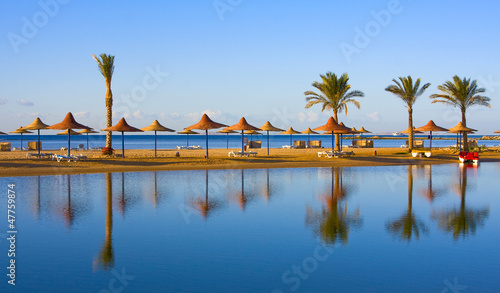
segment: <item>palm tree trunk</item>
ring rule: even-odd
[[[335,151],[340,151],[340,136],[339,134],[335,134]],[[334,118],[337,124],[338,122],[339,124],[338,119],[338,115],[336,111],[334,113]]]
[[[106,108],[106,127],[111,127],[112,125],[112,109],[113,101],[111,87],[110,83],[106,82],[106,87],[107,89],[105,98]],[[111,131],[108,131],[106,135],[106,148],[111,148],[112,146],[112,135]]]
[[[409,139],[408,137],[409,143],[409,148],[410,152],[412,151],[414,143],[413,134],[413,120],[412,113],[413,111],[411,107],[408,108],[409,120]]]
[[[468,151],[468,143],[467,132],[464,132],[463,135],[463,147],[464,151]],[[466,126],[466,122],[465,109],[463,109],[462,112],[462,123],[465,127]]]

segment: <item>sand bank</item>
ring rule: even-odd
[[[414,158],[403,149],[399,148],[377,148],[373,149],[349,149],[354,151],[355,155],[348,158],[332,158],[318,157],[318,149],[271,149],[269,158],[266,149],[252,150],[258,153],[257,157],[229,158],[227,149],[209,149],[210,159],[204,159],[206,150],[158,150],[158,157],[154,158],[154,150],[125,150],[126,159],[121,158],[121,150],[117,151],[116,157],[103,157],[99,151],[94,150],[84,151],[73,151],[72,154],[82,154],[88,157],[87,161],[69,162],[65,161],[59,162],[48,159],[26,159],[27,151],[0,152],[0,177],[91,173],[144,171],[167,170],[223,169],[260,168],[288,168],[350,166],[377,166],[423,164],[435,164],[458,163],[457,153],[445,150],[434,150],[432,158]],[[500,151],[497,147],[493,151],[481,153],[481,162],[500,162]],[[56,154],[66,154],[66,151],[49,151]],[[174,155],[179,151],[180,157]],[[377,155],[373,155],[376,149]]]

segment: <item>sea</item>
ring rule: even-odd
[[[195,135],[157,134],[157,149],[175,149],[179,146],[200,146],[205,149],[206,139],[205,134]],[[308,135],[293,135],[291,139],[289,135],[269,134],[269,144],[270,148],[280,148],[284,145],[291,145],[296,140],[307,141],[308,139],[312,140],[322,140],[322,147],[331,147],[332,143],[331,135],[312,135],[308,138]],[[209,134],[209,148],[241,148],[242,139],[241,135],[235,134],[226,135],[224,134]],[[124,133],[125,149],[154,149],[155,140],[154,135],[143,135],[130,134]],[[68,137],[64,135],[40,135],[43,150],[55,150],[68,146]],[[392,139],[374,139],[374,148],[381,147],[400,147],[405,144],[407,137],[396,137],[389,135],[377,135],[379,137]],[[446,147],[456,145],[456,135],[441,135],[439,136],[433,135],[432,147]],[[88,147],[92,148],[105,146],[105,135],[88,135]],[[0,142],[11,142],[11,147],[21,148],[21,135],[0,136]],[[484,135],[469,135],[469,138],[478,140],[478,145],[484,145],[488,147],[499,146],[500,140],[480,140]],[[81,143],[87,149],[87,135],[71,136],[71,148],[77,148]],[[261,141],[263,149],[267,147],[267,135],[245,135],[245,139],[249,141]],[[121,148],[122,140],[122,134],[113,134],[113,148]],[[23,135],[23,147],[27,147],[27,142],[39,140],[37,135]],[[347,146],[351,145],[352,139],[352,135],[344,135],[342,145]],[[429,137],[428,136],[415,136],[416,140]],[[369,139],[374,136],[368,135],[364,135],[363,139]],[[424,146],[429,147],[429,142],[427,139]],[[438,138],[449,138],[445,140]]]

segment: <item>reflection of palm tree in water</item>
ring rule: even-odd
[[[421,194],[424,197],[432,204],[432,203],[436,197],[440,196],[441,193],[443,193],[439,190],[437,190],[433,189],[432,180],[432,165],[428,165],[425,167],[427,167],[429,172],[428,189],[426,190],[422,190]]]
[[[347,195],[347,190],[342,183],[342,168],[332,168],[332,186],[331,195],[323,197],[326,203],[326,207],[323,206],[321,212],[313,211],[311,207],[306,207],[306,226],[312,226],[315,233],[321,237],[326,243],[334,244],[338,241],[343,244],[347,243],[351,226],[355,228],[362,226],[359,209],[352,214],[348,214],[347,209],[347,204],[345,203],[343,209],[340,205],[340,203]]]
[[[410,241],[412,237],[419,239],[420,233],[428,234],[428,228],[425,223],[417,218],[414,214],[412,210],[413,179],[413,173],[411,164],[408,168],[408,205],[407,212],[401,216],[397,219],[386,223],[386,228],[394,237],[398,237],[402,240]]]
[[[461,201],[460,210],[453,209],[437,211],[433,211],[431,217],[438,222],[439,229],[452,233],[455,241],[461,236],[465,238],[470,234],[474,235],[478,226],[484,225],[484,221],[489,215],[489,208],[481,209],[467,209],[465,200],[467,188],[467,173],[463,166],[461,169],[461,175],[458,186],[460,191]]]
[[[111,173],[106,173],[106,237],[99,254],[93,263],[95,271],[97,267],[102,267],[103,270],[107,270],[114,267],[114,254],[112,244],[112,229],[113,223],[112,202],[113,204],[112,195],[112,178]]]
[[[40,184],[41,184],[40,180],[40,176],[37,176],[37,198],[36,202],[34,202],[33,206],[33,210],[35,218],[39,221],[40,220],[41,206],[41,188]]]

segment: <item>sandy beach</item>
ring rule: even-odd
[[[459,163],[457,153],[447,150],[434,150],[431,158],[414,158],[403,149],[399,148],[369,148],[367,149],[350,149],[356,154],[348,158],[334,158],[318,157],[317,153],[321,149],[270,149],[270,154],[268,158],[266,149],[252,149],[258,153],[256,157],[228,158],[228,149],[209,149],[209,160],[204,158],[205,150],[158,150],[158,157],[154,158],[154,150],[125,150],[126,158],[121,158],[121,150],[117,151],[114,157],[108,157],[102,156],[100,151],[95,150],[83,151],[73,151],[72,154],[88,156],[86,161],[69,162],[65,161],[58,162],[47,159],[26,159],[27,151],[0,152],[0,177],[92,173],[142,171],[167,170],[222,169],[261,168],[290,168],[347,166],[370,166],[424,164],[436,164]],[[500,148],[492,148],[488,151],[480,154],[481,162],[500,162]],[[64,155],[67,151],[43,151]],[[378,155],[373,155],[375,150]],[[179,157],[174,156],[179,152]]]

